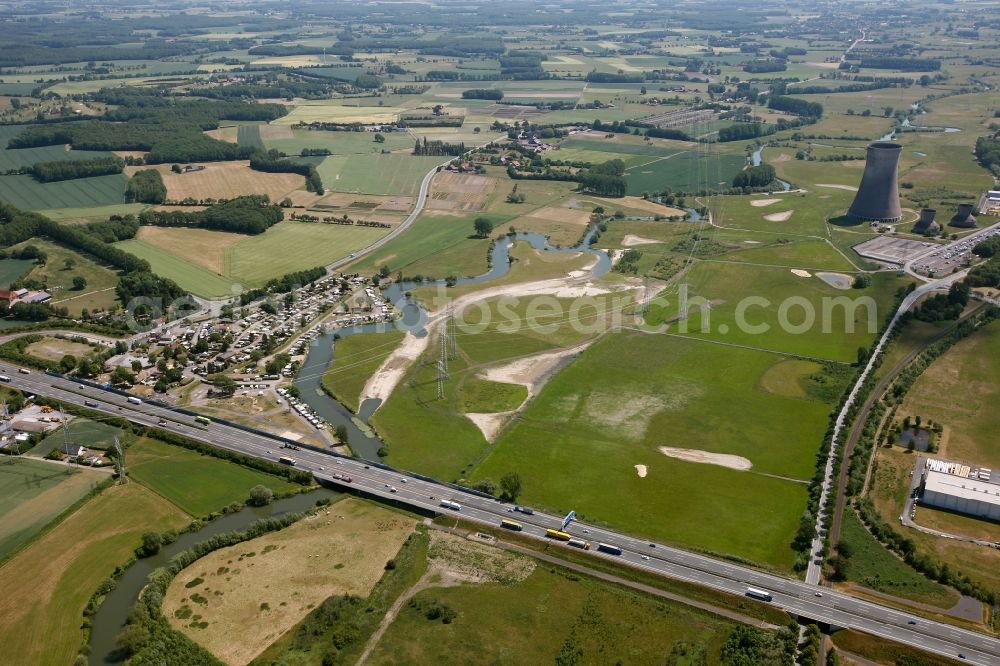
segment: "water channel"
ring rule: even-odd
[[[147,578],[152,571],[167,564],[172,556],[217,534],[244,529],[256,520],[297,512],[302,512],[314,506],[317,500],[336,497],[338,493],[325,488],[319,488],[314,490],[276,501],[266,507],[247,507],[238,512],[226,515],[207,524],[199,530],[182,534],[175,543],[163,547],[156,556],[140,559],[130,566],[118,581],[116,587],[106,598],[92,618],[89,661],[92,666],[121,663],[123,659],[118,655],[115,639],[125,625],[129,612],[146,584]]]
[[[421,306],[406,295],[413,290],[431,287],[445,287],[445,281],[392,283],[381,293],[403,316],[394,322],[341,328],[318,335],[310,345],[307,357],[293,383],[300,391],[300,400],[306,403],[322,418],[334,426],[342,425],[347,428],[350,446],[356,456],[371,460],[379,460],[378,451],[383,443],[368,426],[367,421],[381,403],[378,399],[366,400],[361,404],[357,415],[352,414],[348,409],[325,393],[322,387],[322,376],[333,360],[335,339],[356,333],[383,332],[394,329],[410,331],[419,338],[428,334],[424,327],[427,313]],[[511,264],[510,250],[515,241],[527,241],[534,249],[551,252],[586,252],[595,255],[597,262],[591,270],[591,277],[599,278],[611,270],[611,259],[605,251],[591,249],[590,245],[598,228],[593,225],[578,246],[565,248],[551,246],[543,235],[536,233],[516,233],[513,237],[507,236],[495,244],[491,254],[490,270],[482,275],[459,278],[455,285],[484,284],[503,277],[509,272]]]

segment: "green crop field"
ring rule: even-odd
[[[719,663],[722,646],[735,624],[716,616],[583,576],[571,575],[560,569],[538,566],[525,580],[511,585],[489,584],[423,589],[401,610],[379,642],[367,663],[385,665],[405,663],[478,663],[488,654],[492,664],[593,663],[646,664],[663,662],[680,664]],[[455,619],[448,624],[428,619],[422,609],[437,602],[457,613]],[[573,662],[560,659],[565,654],[573,654]]]
[[[260,134],[260,127],[257,125],[240,125],[237,129],[237,141],[238,145],[260,149],[264,149],[265,146]]]
[[[184,289],[201,296],[210,298],[229,296],[233,294],[234,281],[216,274],[167,251],[140,240],[133,240],[118,242],[116,246],[150,263],[154,272],[163,277],[173,280]],[[183,247],[177,249],[183,252]]]
[[[629,165],[625,174],[628,185],[628,194],[637,196],[645,192],[656,192],[668,189],[679,191],[693,191],[724,183],[726,187],[731,183],[734,176],[744,167],[746,160],[742,155],[723,154],[713,155],[706,160],[705,156],[693,151],[690,151]]]
[[[13,461],[9,459],[0,460],[0,562],[6,559],[12,551],[38,534],[46,525],[87,493],[106,476],[98,471],[86,469],[72,469],[61,465],[25,458],[20,458]]]
[[[79,314],[84,309],[92,310],[112,308],[118,299],[114,288],[118,282],[117,271],[99,264],[88,255],[78,253],[47,240],[33,239],[15,247],[19,248],[29,244],[36,246],[47,254],[47,263],[34,265],[27,277],[40,283],[53,295],[52,303],[65,307],[73,314]],[[73,283],[74,277],[82,277],[87,281],[84,290],[75,290]],[[67,261],[72,262],[72,267],[67,267]]]
[[[812,476],[815,456],[832,404],[817,398],[816,365],[807,364],[786,370],[785,361],[775,355],[666,336],[625,332],[606,335],[546,385],[471,475],[475,482],[517,470],[524,482],[522,501],[558,512],[574,509],[587,519],[630,532],[695,548],[732,554],[779,569],[789,569],[795,557],[790,545],[806,502],[806,481]],[[696,464],[664,455],[661,446],[740,456],[753,465],[748,472],[716,464]],[[644,464],[646,476],[640,478],[635,466]]]
[[[68,161],[78,161],[109,157],[113,156],[111,152],[97,151],[67,150],[63,145],[53,145],[34,148],[18,149],[0,149],[0,172],[5,172],[31,166],[39,162]],[[0,135],[0,147],[7,144]]]
[[[225,274],[231,279],[244,285],[258,286],[270,279],[291,272],[331,263],[373,243],[388,233],[390,229],[358,226],[304,223],[287,221],[268,229],[265,233],[248,237],[227,249],[225,260]]]
[[[293,139],[270,139],[265,142],[268,149],[276,149],[290,155],[299,155],[302,150],[310,148],[327,148],[335,155],[374,154],[408,148],[412,148],[414,140],[408,133],[398,132],[388,132],[383,134],[385,143],[374,142],[374,132],[337,132],[302,130],[292,130]]]
[[[32,268],[35,265],[33,260],[11,259],[0,259],[0,288],[7,289],[11,283],[25,276]]]
[[[345,337],[335,342],[334,357],[333,361],[322,377],[323,386],[340,402],[356,414],[359,407],[359,396],[366,382],[404,338],[404,332],[394,330],[383,333],[359,333]]]
[[[128,178],[121,174],[75,179],[41,184],[29,175],[12,175],[0,176],[0,199],[24,210],[33,210],[55,208],[78,208],[123,203]]]
[[[168,502],[137,482],[109,488],[83,506],[49,532],[17,554],[0,569],[4,582],[4,594],[0,596],[0,635],[4,635],[4,661],[13,664],[70,664],[83,641],[82,613],[88,601],[102,581],[111,576],[117,566],[126,561],[140,544],[143,532],[182,528],[191,520]]]
[[[204,516],[235,502],[243,503],[248,497],[250,488],[259,484],[270,487],[276,494],[300,487],[281,478],[148,438],[141,438],[129,447],[126,454],[130,476],[172,502],[192,516]]]
[[[428,157],[400,154],[377,155],[337,155],[325,158],[317,169],[326,188],[333,191],[382,195],[415,195],[423,178],[429,170],[447,161],[447,157]]]

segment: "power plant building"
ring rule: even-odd
[[[903,218],[898,191],[898,165],[902,148],[900,144],[885,142],[875,142],[868,145],[864,173],[857,193],[848,211],[849,216],[864,220],[882,222],[896,222]]]
[[[922,481],[923,491],[921,499],[922,504],[991,520],[1000,521],[1000,483],[993,482],[991,469],[977,468],[941,460],[928,459],[924,469]]]
[[[937,210],[929,208],[923,208],[920,212],[919,218],[913,229],[914,233],[933,235],[940,233],[941,227],[935,220]]]
[[[960,204],[956,213],[949,222],[949,226],[960,228],[975,228],[977,224],[976,218],[972,215],[974,206],[971,204]]]

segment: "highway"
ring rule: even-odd
[[[223,448],[275,462],[282,454],[295,458],[296,468],[311,471],[317,478],[425,510],[450,513],[439,505],[444,498],[461,504],[455,516],[497,527],[503,517],[523,523],[523,534],[550,542],[555,549],[571,547],[545,538],[545,529],[562,527],[562,517],[539,512],[529,515],[513,512],[513,506],[401,472],[369,465],[364,461],[323,452],[301,449],[293,451],[281,448],[282,442],[264,433],[253,433],[214,422],[206,426],[195,424],[193,417],[149,404],[131,404],[122,395],[78,384],[70,379],[37,373],[21,374],[16,366],[6,363],[0,364],[0,374],[10,377],[9,386],[84,407],[84,400],[97,403],[95,410],[155,428],[163,418],[167,423],[162,428]],[[953,658],[963,655],[967,663],[987,665],[1000,663],[1000,639],[931,620],[796,580],[764,572],[731,562],[650,542],[575,521],[566,531],[597,546],[598,541],[618,546],[624,550],[620,557],[591,550],[591,554],[663,575],[743,596],[748,585],[766,590],[773,594],[773,604],[795,615],[842,628],[850,628]],[[351,483],[336,479],[334,475],[351,476]]]

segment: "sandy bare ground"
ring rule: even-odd
[[[571,298],[609,294],[613,291],[624,293],[641,289],[642,285],[626,283],[612,288],[595,284],[585,276],[572,275],[565,278],[553,278],[532,282],[500,285],[461,296],[452,300],[447,307],[443,307],[428,314],[426,328],[428,335],[419,338],[408,331],[400,345],[386,360],[367,382],[360,397],[360,401],[372,398],[379,399],[384,403],[401,380],[407,369],[426,349],[433,330],[452,312],[460,312],[469,304],[506,296],[521,298],[542,295],[550,295],[560,298]]]
[[[809,278],[812,275],[808,271],[800,269],[791,269],[791,273],[799,277]]]
[[[789,210],[781,212],[769,214],[764,216],[764,220],[775,222],[781,222],[786,221],[792,217],[794,210]]]
[[[750,200],[750,205],[754,207],[764,207],[772,204],[781,201],[781,199],[775,198],[766,198],[764,199]]]
[[[857,192],[858,188],[854,186],[845,185],[837,184],[829,184],[817,183],[816,186],[820,187],[845,190],[853,192]]]
[[[524,385],[529,392],[526,398],[516,410],[494,413],[467,413],[466,415],[480,430],[488,442],[493,443],[511,418],[523,410],[528,403],[539,393],[545,384],[568,360],[577,356],[585,350],[593,341],[592,340],[573,347],[520,358],[506,364],[489,368],[479,373],[482,378],[496,382]]]
[[[662,446],[658,449],[666,456],[691,462],[705,464],[712,464],[742,471],[746,471],[752,468],[752,462],[744,457],[728,454],[713,453],[705,451]]]
[[[745,241],[741,241],[745,244],[752,244],[754,245],[762,243],[760,241],[750,240],[743,240]]]
[[[647,465],[637,464],[634,467],[638,476],[641,478],[645,478],[647,475]]]
[[[624,246],[629,247],[640,245],[653,244],[657,244],[663,242],[658,240],[643,237],[632,234],[626,234],[623,239],[621,244]]]

